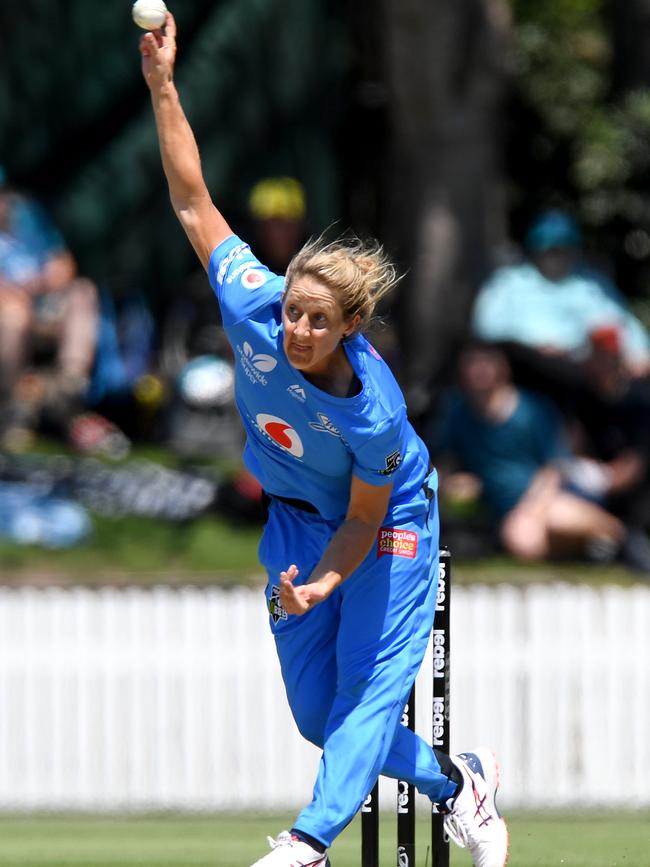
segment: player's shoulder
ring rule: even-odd
[[[219,244],[212,252],[208,266],[208,278],[218,298],[225,326],[230,326],[244,321],[277,304],[281,299],[284,287],[284,278],[274,273],[255,256],[249,244],[235,235],[231,235]],[[274,307],[274,315],[278,314]]]
[[[253,290],[264,284],[267,280],[279,276],[274,274],[256,258],[249,244],[234,234],[224,239],[211,253],[208,269],[208,275],[213,286],[218,289],[235,282],[238,278],[244,287]]]
[[[374,434],[401,426],[406,415],[406,409],[404,397],[389,366],[366,337],[359,335],[349,343],[349,351],[353,365],[360,379],[365,400],[357,425],[365,431]]]

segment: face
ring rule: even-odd
[[[462,352],[459,359],[459,378],[461,386],[466,393],[472,396],[477,396],[488,394],[508,380],[508,366],[504,356],[496,350],[477,348],[470,348]]]
[[[559,282],[572,272],[577,264],[578,252],[575,248],[567,247],[556,247],[543,251],[539,252],[532,257],[536,266],[546,279],[552,282]]]
[[[293,367],[305,373],[318,374],[327,373],[334,353],[337,349],[342,339],[352,333],[358,322],[358,317],[345,321],[337,296],[327,287],[311,276],[299,276],[294,279],[283,300],[283,343],[285,354]]]

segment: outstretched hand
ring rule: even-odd
[[[295,587],[293,582],[300,572],[293,563],[287,570],[280,573],[280,602],[288,614],[301,615],[305,613],[329,595],[325,587],[318,582],[309,583]]]
[[[146,82],[151,91],[155,90],[173,79],[176,50],[176,24],[172,14],[167,12],[164,28],[146,32],[140,39],[139,48],[142,58],[142,71]]]

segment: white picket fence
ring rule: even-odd
[[[260,590],[160,589],[0,589],[0,810],[266,809],[297,806],[309,799],[320,753],[300,739],[289,716]],[[495,749],[502,765],[502,805],[519,807],[648,806],[650,797],[650,589],[553,585],[519,589],[511,586],[454,588],[452,607],[452,750],[487,744]],[[418,681],[417,731],[430,738],[431,659],[428,653]],[[385,805],[395,790],[383,785]]]

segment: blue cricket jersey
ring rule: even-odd
[[[420,512],[427,507],[421,490],[429,465],[428,451],[407,420],[403,395],[386,363],[361,334],[344,341],[346,354],[362,386],[358,394],[344,398],[333,396],[316,387],[289,363],[284,353],[281,308],[284,278],[274,274],[254,257],[248,245],[231,235],[212,252],[207,273],[220,305],[224,327],[235,356],[235,398],[247,435],[243,462],[269,494],[305,500],[314,505],[326,520],[342,520],[348,508],[352,474],[377,487],[393,482],[389,511],[412,502]]]

